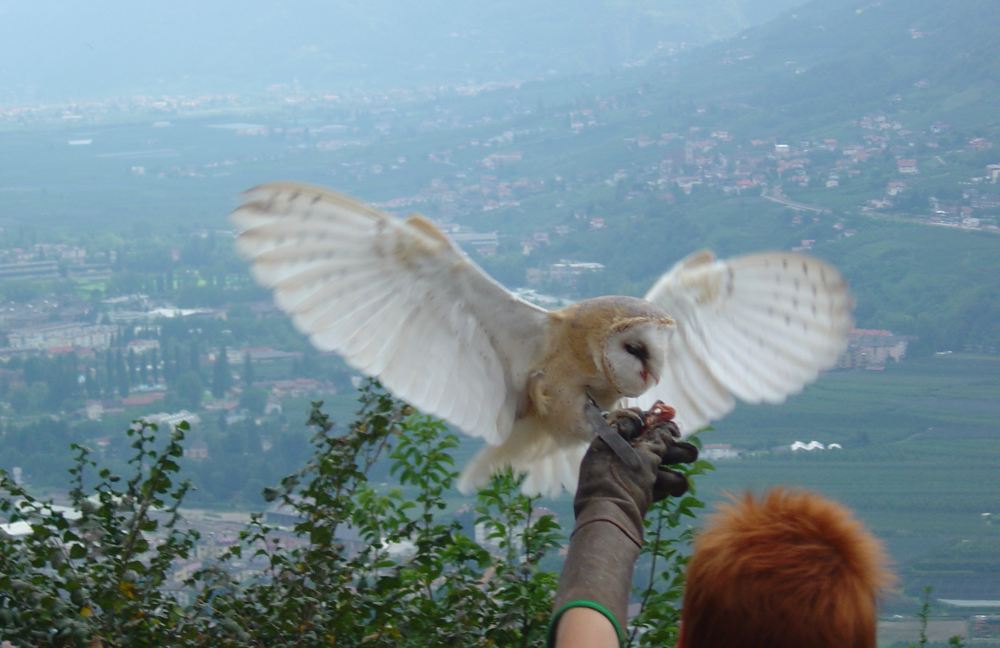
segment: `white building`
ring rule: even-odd
[[[735,449],[729,444],[705,444],[701,455],[706,459],[712,461],[733,459],[737,459],[740,455],[739,451]]]
[[[182,410],[173,414],[164,412],[147,415],[143,419],[160,427],[173,427],[185,420],[192,427],[200,423],[202,419],[196,414],[186,410]]]
[[[50,325],[20,329],[8,333],[9,346],[16,350],[27,350],[50,351],[61,348],[83,348],[95,350],[104,350],[110,347],[112,337],[116,330],[115,326],[78,323],[62,323]]]

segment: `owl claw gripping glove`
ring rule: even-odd
[[[643,517],[651,504],[668,496],[681,496],[688,488],[687,480],[681,473],[668,469],[667,465],[694,462],[697,458],[697,449],[691,444],[678,441],[679,431],[672,419],[673,410],[659,403],[646,413],[637,409],[619,410],[608,415],[608,424],[631,444],[640,460],[638,470],[629,469],[600,436],[593,441],[581,464],[578,489],[574,501],[576,522],[558,588],[549,640],[552,646],[560,614],[573,607],[588,607],[601,613],[609,619],[622,642],[627,618],[627,608],[634,564],[643,543]]]

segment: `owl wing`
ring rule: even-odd
[[[252,263],[252,273],[260,283],[274,291],[276,302],[318,349],[338,351],[356,369],[379,379],[393,393],[422,410],[449,421],[470,435],[482,437],[491,444],[501,443],[510,433],[519,395],[544,340],[547,312],[514,296],[475,265],[431,222],[416,214],[403,222],[346,196],[318,188],[292,183],[274,183],[257,187],[245,193],[245,201],[230,217],[240,231],[236,243],[238,251]]]
[[[678,425],[686,435],[730,412],[737,398],[750,403],[766,402],[779,403],[815,379],[819,372],[834,365],[839,354],[846,348],[847,335],[852,327],[852,299],[838,271],[826,262],[801,254],[781,252],[753,254],[719,262],[711,252],[705,251],[688,256],[660,278],[645,297],[666,310],[676,320],[676,329],[667,347],[665,367],[659,384],[638,398],[638,404],[646,409],[657,399],[676,407]]]

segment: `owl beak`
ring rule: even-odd
[[[658,375],[653,372],[649,370],[644,366],[644,367],[641,373],[644,383],[648,383],[651,376],[653,380],[653,385],[658,385],[660,379]]]

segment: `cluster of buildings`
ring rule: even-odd
[[[15,333],[27,335],[34,329],[53,325],[85,320],[89,311],[89,305],[75,297],[47,295],[48,296],[20,301],[9,300],[0,303],[0,333]]]
[[[727,443],[710,443],[704,445],[700,457],[713,462],[740,459],[753,454],[760,454],[764,451],[755,451],[751,453],[744,449],[739,448]],[[781,453],[786,452],[799,453],[842,449],[842,445],[835,442],[827,444],[814,440],[807,442],[797,440],[790,444],[773,448],[771,452]]]
[[[839,357],[836,365],[838,369],[862,369],[874,371],[883,371],[889,362],[897,363],[902,361],[905,356],[909,343],[915,339],[911,336],[897,335],[888,330],[866,329],[854,329],[849,335],[847,348]]]
[[[64,243],[36,243],[31,245],[9,247],[0,249],[0,281],[39,281],[65,279],[90,280],[104,280],[111,276],[115,255],[114,251],[89,254],[87,249],[81,246]]]
[[[953,153],[989,151],[993,144],[985,137],[970,138],[955,151],[948,124],[938,123],[923,132],[909,129],[897,119],[880,113],[861,116],[854,124],[857,130],[850,138],[825,138],[789,141],[773,138],[739,138],[725,130],[693,126],[683,131],[662,131],[624,137],[620,144],[629,154],[630,166],[608,170],[603,183],[615,189],[616,198],[623,202],[648,197],[670,204],[693,192],[710,191],[726,195],[759,196],[784,205],[799,215],[789,224],[802,225],[805,217],[817,222],[832,209],[789,199],[789,192],[835,190],[850,182],[872,197],[856,206],[860,212],[898,214],[926,225],[943,225],[1000,232],[1000,191],[993,188],[1000,180],[1000,164],[992,164],[962,185],[962,199],[947,201],[933,196],[916,206],[910,200],[927,168],[948,167]],[[413,193],[392,198],[379,204],[384,209],[405,211],[418,206],[446,220],[466,214],[518,209],[535,195],[565,193],[568,200],[556,202],[556,208],[570,204],[569,196],[581,186],[592,184],[594,169],[572,175],[539,176],[530,172],[531,144],[538,136],[537,130],[515,130],[501,124],[495,137],[482,137],[428,154],[428,162],[444,166],[444,172]],[[546,245],[548,239],[576,230],[614,228],[615,214],[588,213],[535,232],[519,240],[524,255]],[[592,106],[574,108],[563,114],[569,135],[581,136],[607,125],[608,112],[623,109],[614,99],[594,98]],[[495,233],[468,232],[455,227],[452,236],[466,237],[469,250],[487,257],[497,252]],[[855,234],[836,219],[829,219],[832,239]],[[360,163],[354,166],[358,182],[373,171]],[[389,160],[382,169],[397,166]],[[871,179],[890,175],[889,181]]]
[[[72,353],[91,358],[94,353],[109,349],[123,326],[152,325],[159,320],[193,316],[225,318],[224,309],[180,309],[166,302],[153,302],[143,294],[105,300],[98,316],[94,304],[71,294],[67,295],[52,295],[23,302],[7,301],[0,304],[0,336],[6,337],[6,345],[0,347],[0,358],[34,352],[51,354]],[[142,354],[159,346],[156,340],[137,339],[127,342],[127,349]]]
[[[117,326],[102,324],[90,324],[78,322],[64,322],[12,330],[7,333],[8,349],[14,352],[35,351],[53,354],[78,349],[92,352],[107,350],[111,345],[114,336],[118,330]]]
[[[603,264],[596,262],[573,261],[564,259],[538,268],[529,268],[526,272],[526,280],[529,286],[537,285],[543,283],[553,284],[567,288],[571,288],[575,286],[579,278],[583,276],[602,272],[606,268]]]

